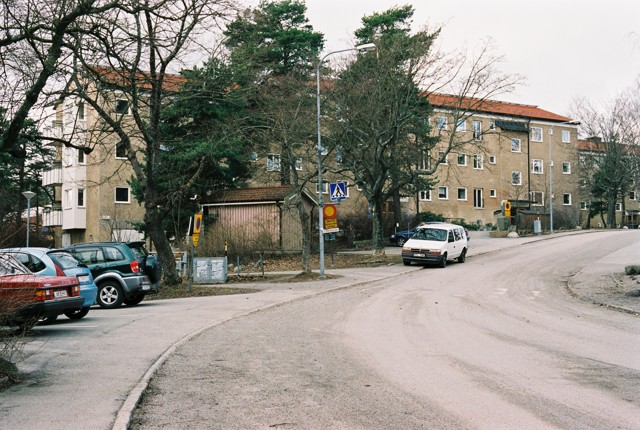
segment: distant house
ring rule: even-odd
[[[295,195],[293,186],[283,186],[261,187],[219,191],[205,197],[201,203],[205,218],[204,236],[213,241],[215,248],[221,248],[226,240],[230,249],[237,251],[296,252],[302,251],[302,233],[299,215],[294,203]],[[313,221],[317,203],[309,193],[304,192],[302,196],[306,210]],[[316,225],[312,221],[310,229]]]

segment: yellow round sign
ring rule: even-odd
[[[324,218],[328,219],[332,219],[336,217],[337,213],[337,211],[336,206],[332,205],[324,205],[323,208],[323,214]]]

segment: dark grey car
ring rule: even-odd
[[[97,303],[104,308],[118,308],[123,303],[130,306],[134,306],[140,303],[147,294],[157,294],[162,272],[158,258],[147,251],[142,241],[138,242],[104,242],[76,244],[65,248],[77,258],[88,266],[93,276],[98,289]]]

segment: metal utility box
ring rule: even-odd
[[[193,260],[193,281],[196,283],[226,283],[228,275],[227,261],[227,257],[195,257]]]

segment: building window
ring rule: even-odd
[[[267,171],[280,171],[280,155],[278,154],[268,154],[267,157]]]
[[[444,186],[440,186],[442,187],[438,187],[438,198],[441,199],[445,200],[448,199],[448,188]]]
[[[497,193],[496,189],[490,189],[490,196],[491,198],[495,198],[497,197]]]
[[[81,120],[85,120],[85,107],[84,102],[79,102],[77,106],[78,108],[78,119]]]
[[[629,194],[629,200],[636,200],[636,192],[634,191],[630,191]]]
[[[73,202],[73,191],[72,189],[68,189],[64,191],[64,197],[63,202],[64,208],[72,208]]]
[[[588,209],[587,202],[585,201],[580,201],[580,210],[586,211]]]
[[[476,188],[478,189],[474,189],[474,208],[484,208],[484,202],[482,189]]]
[[[77,191],[77,206],[79,207],[83,207],[85,206],[84,197],[84,191],[86,191],[82,188],[79,188]]]
[[[423,151],[422,150],[420,159],[417,167],[418,169],[419,170],[426,171],[430,169],[431,164],[430,160],[429,153],[428,151]]]
[[[257,162],[258,158],[258,156],[257,152],[251,152],[249,155],[249,160],[252,162]]]
[[[496,164],[497,162],[497,157],[494,155],[489,155],[489,164]]]
[[[531,172],[535,174],[543,174],[543,160],[539,159],[533,159],[531,162]]]
[[[482,170],[483,168],[483,155],[479,154],[474,154],[473,159],[473,168],[477,170]]]
[[[522,185],[522,181],[521,172],[515,171],[513,171],[512,174],[512,185]]]
[[[458,196],[458,200],[467,200],[467,189],[465,188],[458,188],[457,191]]]
[[[531,194],[530,199],[532,203],[533,206],[544,206],[544,196],[543,192],[536,191],[532,191]]]
[[[129,101],[125,99],[117,99],[115,103],[115,111],[117,114],[124,115],[129,114]]]
[[[443,116],[439,116],[436,120],[436,124],[437,129],[442,130],[446,130],[447,128],[447,118]]]
[[[535,142],[543,142],[543,129],[540,127],[531,127],[531,140]]]
[[[615,207],[615,211],[620,212],[622,211],[622,204],[620,203],[616,203]]]
[[[329,189],[329,185],[328,181],[324,181],[323,179],[322,186],[322,194],[328,194]],[[318,183],[316,183],[316,193],[317,195],[319,190],[318,187]]]
[[[466,123],[463,119],[459,119],[456,124],[456,132],[466,132]]]
[[[562,130],[562,142],[565,143],[570,143],[570,131],[566,130]]]
[[[295,170],[300,171],[303,169],[303,161],[301,157],[297,157],[295,161]]]
[[[582,189],[583,188],[587,187],[587,179],[585,178],[580,178],[579,181],[579,185]]]
[[[78,164],[85,164],[85,154],[83,149],[81,148],[79,149],[77,149],[77,160]]]
[[[126,159],[127,157],[127,153],[125,144],[122,142],[118,142],[117,144],[116,142],[115,155],[116,159]]]
[[[482,140],[482,125],[481,121],[474,121],[472,122],[473,134],[473,139],[476,140]]]
[[[442,164],[448,164],[447,156],[444,151],[440,151],[439,153],[438,151],[438,159],[441,165]]]
[[[563,174],[571,174],[571,163],[569,162],[563,162],[562,165],[562,170]]]
[[[569,193],[564,193],[563,196],[563,204],[566,205],[571,205],[571,194]]]
[[[116,187],[115,190],[115,202],[118,203],[130,203],[130,189],[127,187]]]
[[[457,157],[457,164],[460,166],[466,166],[467,164],[467,158],[466,154],[459,153]]]
[[[511,147],[512,152],[521,152],[521,140],[516,138],[512,138],[511,140],[512,148]]]
[[[431,190],[423,190],[419,192],[419,200],[422,201],[431,201]]]

